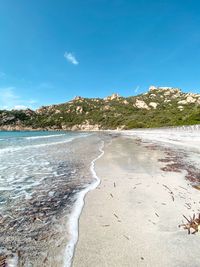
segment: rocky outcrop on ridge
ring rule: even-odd
[[[113,94],[103,99],[99,98],[85,98],[78,96],[72,100],[65,103],[56,105],[44,106],[34,111],[29,109],[25,110],[0,110],[0,130],[20,130],[24,129],[29,130],[41,129],[48,130],[84,130],[86,131],[104,129],[126,129],[146,127],[156,127],[200,124],[200,94],[188,93],[184,93],[179,88],[165,87],[159,87],[151,86],[147,92],[136,96],[126,97],[119,96],[119,94]]]

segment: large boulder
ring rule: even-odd
[[[195,103],[196,101],[196,99],[191,96],[188,96],[186,99],[187,103]]]
[[[186,105],[187,103],[187,101],[185,100],[182,100],[178,101],[178,104],[181,105]]]
[[[77,106],[76,109],[76,113],[78,114],[82,114],[83,112],[83,107],[81,106]]]
[[[154,102],[150,102],[149,105],[151,107],[155,109],[157,108],[158,104],[159,103]]]
[[[119,99],[120,97],[118,93],[116,93],[112,94],[112,95],[105,98],[103,99],[106,100],[110,100]]]
[[[149,110],[150,109],[148,105],[142,100],[136,99],[136,101],[134,105],[136,107],[140,109],[145,109]]]

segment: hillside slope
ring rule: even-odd
[[[74,130],[87,130],[110,129],[114,129],[118,128],[122,129],[141,128],[186,125],[200,124],[200,94],[184,93],[179,88],[157,87],[151,86],[147,93],[131,97],[121,97],[117,93],[103,99],[97,98],[87,98],[77,97],[71,101],[58,105],[44,106],[35,111],[29,109],[25,110],[14,110],[10,111],[4,110],[0,110],[0,129],[10,130],[14,129],[18,130],[25,129],[41,129]]]

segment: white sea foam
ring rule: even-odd
[[[69,222],[68,220],[69,228],[69,233],[71,237],[71,238],[65,250],[64,260],[64,264],[63,267],[70,267],[72,262],[72,260],[74,253],[75,246],[78,240],[78,224],[80,215],[84,205],[84,199],[86,195],[89,191],[93,190],[100,184],[100,180],[97,175],[94,169],[95,162],[100,158],[102,157],[104,153],[103,149],[104,145],[104,141],[103,140],[99,148],[100,153],[101,152],[99,156],[93,160],[92,160],[90,168],[92,174],[94,178],[95,179],[93,183],[91,184],[85,189],[78,193],[78,194],[75,206],[72,213],[70,215]]]
[[[6,260],[6,264],[8,264],[5,266],[10,267],[17,267],[18,263],[18,256],[15,254],[11,259],[11,257]]]
[[[64,136],[66,134],[58,134],[54,135],[49,135],[37,136],[25,137],[23,137],[27,140],[42,139],[56,137]]]
[[[49,143],[42,144],[30,145],[20,146],[12,147],[8,147],[1,149],[0,150],[0,154],[8,153],[9,152],[13,152],[21,150],[23,150],[31,148],[31,149],[43,147],[54,145],[62,144],[63,143],[67,143],[72,141],[77,138],[80,138],[80,136],[77,136],[75,137],[71,137],[66,140],[60,141]],[[85,137],[83,136],[81,136],[81,137]]]

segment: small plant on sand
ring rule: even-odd
[[[182,227],[186,230],[188,230],[188,234],[194,234],[198,232],[200,232],[200,212],[197,216],[197,218],[195,214],[192,215],[194,216],[189,218],[189,219],[184,215],[182,216],[186,219],[187,223],[186,224],[182,224],[178,226],[181,227]]]

